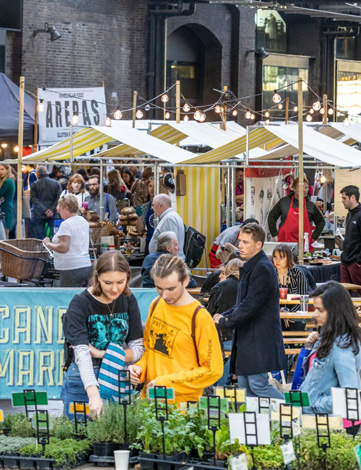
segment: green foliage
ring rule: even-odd
[[[70,421],[66,416],[56,417],[52,418],[52,425],[50,433],[51,436],[61,440],[69,439],[73,437],[75,430],[74,423]]]
[[[10,455],[15,453],[19,451],[19,449],[27,445],[33,444],[37,441],[36,440],[35,438],[22,438],[10,437],[2,435],[0,435],[0,454],[6,454]]]
[[[16,414],[9,414],[5,416],[1,428],[3,431],[13,437],[19,437],[26,438],[34,436],[34,430],[32,426],[31,420],[23,413],[18,413]]]

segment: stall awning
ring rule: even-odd
[[[191,159],[195,154],[172,145],[136,129],[132,129],[127,126],[106,127],[100,126],[93,126],[84,129],[73,135],[73,158],[82,155],[86,152],[91,150],[111,141],[117,141],[122,142],[128,146],[130,151],[135,149],[145,155],[149,155],[172,164],[176,164]],[[56,160],[69,159],[70,155],[70,139],[68,138],[62,142],[42,151],[33,154],[23,159],[25,160]],[[91,156],[94,157],[102,156],[105,152],[102,153]]]
[[[348,126],[346,126],[342,123],[331,123],[329,124],[333,127],[332,128],[356,141],[361,143],[361,124],[351,124]]]

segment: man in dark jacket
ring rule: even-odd
[[[32,206],[32,219],[34,222],[34,227],[37,238],[43,240],[46,236],[50,236],[46,229],[46,225],[48,225],[51,237],[53,235],[54,223],[54,216],[56,212],[57,203],[61,193],[61,187],[57,182],[49,178],[48,172],[46,166],[39,166],[37,169],[37,174],[38,180],[31,185],[30,192],[30,198]]]
[[[268,383],[268,372],[286,369],[286,363],[279,310],[279,288],[276,270],[262,249],[265,238],[265,232],[259,224],[252,223],[241,227],[239,247],[242,260],[246,261],[244,265],[240,270],[240,279],[238,289],[236,305],[222,314],[215,314],[213,318],[222,330],[235,328],[235,332],[232,350],[230,371],[238,376],[239,387],[246,389],[247,396],[269,397],[282,399],[283,395]]]
[[[298,242],[298,229],[299,187],[297,178],[293,184],[293,191],[287,196],[280,199],[270,212],[268,218],[269,231],[276,241],[283,242]],[[304,202],[308,218],[304,217],[304,232],[309,233],[309,238],[310,244],[320,236],[325,225],[324,217],[315,204],[311,201],[307,195],[309,188],[307,180],[304,180]],[[316,224],[314,230],[310,229],[312,223]],[[281,218],[279,227],[277,230],[277,221]]]
[[[348,209],[348,214],[346,220],[346,228],[345,239],[343,243],[343,252],[341,258],[341,282],[346,283],[351,283],[361,285],[361,204],[359,203],[360,193],[359,188],[356,186],[350,185],[343,188],[341,191],[342,202],[345,208]],[[359,290],[357,295],[361,296],[361,290]]]

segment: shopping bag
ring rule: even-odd
[[[308,357],[312,350],[304,348],[301,348],[297,361],[295,370],[292,383],[292,390],[298,390],[302,384],[305,379],[305,373],[303,367],[302,368],[304,359]]]

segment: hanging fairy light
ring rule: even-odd
[[[189,112],[191,108],[189,104],[187,103],[186,102],[183,106],[183,111],[187,113],[188,112]]]
[[[40,99],[40,102],[37,107],[37,111],[40,112],[40,113],[45,111],[45,107],[44,100],[42,99]]]
[[[251,119],[252,114],[249,109],[248,109],[246,113],[245,114],[245,118],[249,120]]]
[[[163,103],[167,103],[169,101],[169,97],[166,93],[161,96],[161,100]]]
[[[189,116],[187,115],[186,114],[183,118],[184,121],[189,121]]]
[[[267,111],[264,113],[264,117],[268,119],[270,117],[270,113],[271,112]]]
[[[255,118],[255,114],[253,113],[251,113],[251,120],[254,120]]]
[[[199,119],[200,121],[201,114],[202,113],[198,110],[196,110],[194,114],[194,119],[198,121]]]
[[[351,123],[349,119],[346,117],[343,122],[344,126],[346,126],[346,127],[350,126],[350,122]]]
[[[168,110],[165,114],[165,119],[170,119],[171,115],[169,111]]]
[[[139,119],[143,118],[143,113],[139,108],[136,112],[136,118]]]
[[[341,116],[341,112],[339,111],[337,111],[336,116],[339,117]]]
[[[329,115],[333,115],[334,113],[334,109],[333,108],[329,108],[328,113]]]
[[[278,109],[281,110],[283,109],[283,104],[281,103],[278,104]]]
[[[199,119],[200,122],[204,122],[206,119],[206,115],[205,113],[201,113],[201,115]]]
[[[4,150],[5,149],[8,147],[8,144],[6,143],[2,143],[1,146]]]
[[[306,120],[307,122],[311,122],[312,120],[312,116],[309,114],[306,115]]]
[[[216,111],[214,112],[218,114],[221,113],[221,106],[220,105],[216,105],[214,110]]]
[[[281,97],[278,93],[277,90],[274,90],[274,94],[272,98],[272,101],[276,104],[280,103],[282,98]]]
[[[326,178],[325,175],[322,174],[320,178],[320,183],[324,184],[326,182]]]
[[[312,107],[309,111],[309,114],[314,114],[315,111]]]
[[[77,112],[74,112],[74,113],[71,119],[71,123],[75,126],[78,125],[79,121],[79,117]]]
[[[232,116],[236,117],[238,115],[238,111],[236,109],[232,111]]]
[[[324,110],[323,106],[320,110],[320,114],[322,114],[323,115],[325,110]]]
[[[270,120],[268,119],[265,121],[265,125],[268,126],[270,124]]]
[[[110,117],[107,116],[105,122],[105,123],[107,127],[111,127],[111,121]]]
[[[319,111],[321,108],[321,103],[318,99],[317,101],[313,103],[312,107],[315,111]]]
[[[298,106],[294,106],[293,110],[294,112],[298,112]]]
[[[151,108],[149,104],[145,105],[144,109],[145,109],[146,112],[150,111]]]
[[[120,107],[118,106],[116,111],[114,113],[114,119],[119,120],[122,118],[122,114],[120,110]]]
[[[19,152],[19,147],[17,144],[13,149],[14,152],[17,153]]]

